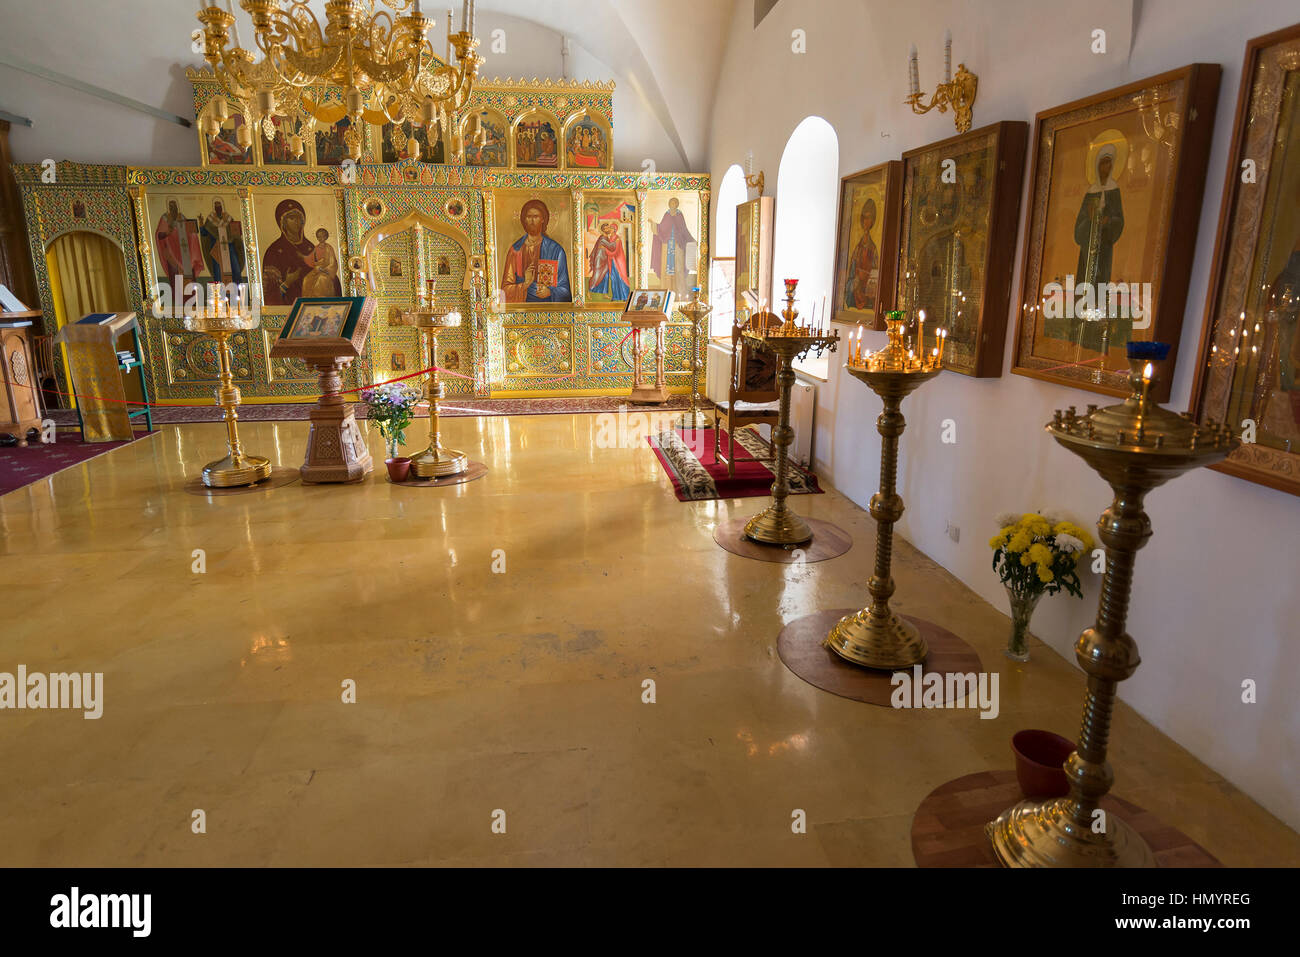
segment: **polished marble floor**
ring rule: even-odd
[[[816,610],[862,604],[875,529],[865,512],[837,493],[793,499],[801,513],[840,524],[857,542],[849,554],[825,563],[787,567],[727,554],[710,537],[716,522],[759,510],[764,500],[680,504],[646,444],[601,449],[597,415],[448,419],[443,438],[491,467],[484,480],[440,490],[391,487],[377,474],[359,486],[294,486],[213,500],[182,492],[184,481],[223,451],[220,425],[181,425],[0,498],[0,565],[7,588],[0,670],[104,672],[104,715],[97,721],[69,711],[0,711],[0,865],[556,865],[911,865],[910,816],[930,789],[963,773],[1011,766],[1009,736],[1024,726],[1075,734],[1084,680],[1075,666],[1035,642],[1031,663],[1017,666],[1000,655],[1008,619],[904,542],[895,547],[898,610],[922,614],[969,640],[1001,678],[1001,717],[982,721],[974,710],[890,711],[822,693],[785,670],[774,647],[783,622]],[[1122,704],[1116,716],[1112,756],[1121,795],[1162,815],[1230,866],[1300,864],[1300,837]],[[248,449],[289,467],[301,463],[306,425],[251,422],[241,431]],[[807,812],[807,834],[791,833],[793,810]],[[193,833],[194,810],[203,810],[207,833]],[[654,679],[655,704],[642,703],[645,680]],[[341,701],[346,680],[355,681],[356,703]]]

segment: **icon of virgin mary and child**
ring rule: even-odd
[[[316,243],[305,238],[306,215],[303,207],[297,200],[287,199],[277,205],[274,215],[281,234],[266,250],[261,262],[266,306],[291,305],[299,298],[337,297],[342,295],[337,252],[329,242],[329,232],[322,227],[315,231]]]
[[[507,303],[560,303],[572,301],[567,260],[563,246],[545,233],[551,215],[545,203],[538,199],[530,199],[520,209],[520,221],[526,234],[514,242],[506,252],[501,284]]]

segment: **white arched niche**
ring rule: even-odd
[[[815,315],[820,324],[824,312],[830,308],[833,281],[835,234],[839,181],[839,151],[837,134],[826,120],[818,116],[808,116],[797,125],[786,143],[778,170],[771,301],[776,312],[784,308],[785,294],[783,280],[797,277],[796,307],[803,322]],[[828,357],[796,362],[796,368],[825,378]]]
[[[716,230],[712,233],[713,259],[710,280],[710,301],[713,306],[709,322],[711,337],[729,337],[734,316],[734,270],[736,219],[737,207],[749,198],[744,173],[740,165],[732,164],[722,176],[716,202]]]

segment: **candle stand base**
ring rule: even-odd
[[[438,442],[412,458],[411,463],[411,473],[420,478],[439,478],[458,474],[467,470],[470,463],[466,454],[457,450],[447,449]]]
[[[222,488],[253,485],[271,477],[272,467],[270,461],[264,457],[240,453],[227,455],[222,459],[208,464],[203,468],[202,475],[203,484],[209,487]]]
[[[871,669],[892,670],[909,668],[924,661],[928,653],[927,643],[916,627],[891,610],[885,618],[873,617],[869,608],[846,616],[834,625],[825,640],[825,645],[845,660]]]
[[[748,521],[745,526],[744,535],[751,540],[764,544],[782,546],[795,546],[805,544],[812,540],[813,532],[808,523],[789,510],[772,505]]]
[[[1104,815],[1104,832],[1094,833],[1092,824],[1080,824],[1072,813],[1074,800],[1067,797],[1041,801],[1023,801],[1006,810],[995,820],[985,826],[998,860],[1007,867],[1155,867],[1156,863],[1152,849],[1134,828],[1114,814],[1097,811],[1093,815]],[[1103,820],[1094,816],[1093,821]]]

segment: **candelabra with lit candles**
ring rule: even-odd
[[[1077,748],[1063,764],[1070,790],[1066,797],[1021,801],[985,827],[998,861],[1009,867],[1054,867],[1155,866],[1153,850],[1131,824],[1098,808],[1102,797],[1110,790],[1114,776],[1106,754],[1118,682],[1129,678],[1141,663],[1137,647],[1126,629],[1136,555],[1153,534],[1143,497],[1152,489],[1185,472],[1223,460],[1242,444],[1225,423],[1196,424],[1188,414],[1177,415],[1149,399],[1153,384],[1159,380],[1170,346],[1162,342],[1130,342],[1127,347],[1131,394],[1122,402],[1099,410],[1094,404],[1081,417],[1074,408],[1056,411],[1045,429],[1060,444],[1081,458],[1111,486],[1114,498],[1097,523],[1099,538],[1107,553],[1095,624],[1084,631],[1075,643],[1076,659],[1089,678]]]
[[[237,408],[241,400],[241,391],[233,383],[233,378],[229,337],[238,332],[248,333],[260,327],[260,319],[250,308],[247,284],[239,284],[236,295],[229,297],[218,282],[208,284],[206,302],[188,306],[183,321],[185,331],[211,336],[215,341],[218,360],[220,385],[214,391],[216,403],[222,409],[227,432],[228,451],[224,458],[206,465],[202,472],[202,483],[208,487],[219,488],[253,485],[271,477],[272,468],[268,458],[244,453],[237,429]]]
[[[788,453],[794,434],[790,424],[791,391],[796,377],[793,368],[793,361],[812,352],[819,356],[827,350],[835,351],[839,342],[839,332],[829,328],[829,312],[824,309],[820,323],[806,320],[802,323],[794,304],[798,279],[785,279],[784,283],[786,294],[786,306],[781,315],[781,323],[771,312],[760,312],[751,319],[751,328],[744,331],[744,339],[753,348],[771,353],[777,359],[777,381],[779,389],[779,423],[772,429],[772,442],[776,455],[771,505],[746,523],[743,535],[755,542],[789,548],[811,542],[813,535],[812,528],[786,505],[789,489]]]
[[[904,341],[905,313],[900,310],[886,313],[887,345],[879,351],[863,353],[860,329],[852,345],[846,371],[869,386],[882,400],[884,408],[876,423],[882,439],[879,492],[870,499],[869,512],[878,525],[874,572],[867,585],[872,600],[866,608],[844,617],[832,627],[824,642],[827,647],[849,662],[871,669],[891,670],[907,668],[924,661],[929,647],[920,629],[888,607],[895,588],[891,570],[893,528],[904,512],[903,500],[896,491],[899,439],[906,426],[900,409],[903,398],[941,372],[946,333],[942,328],[935,333],[936,344],[930,353],[925,353],[925,312],[918,312],[918,333],[914,348],[908,349]]]

